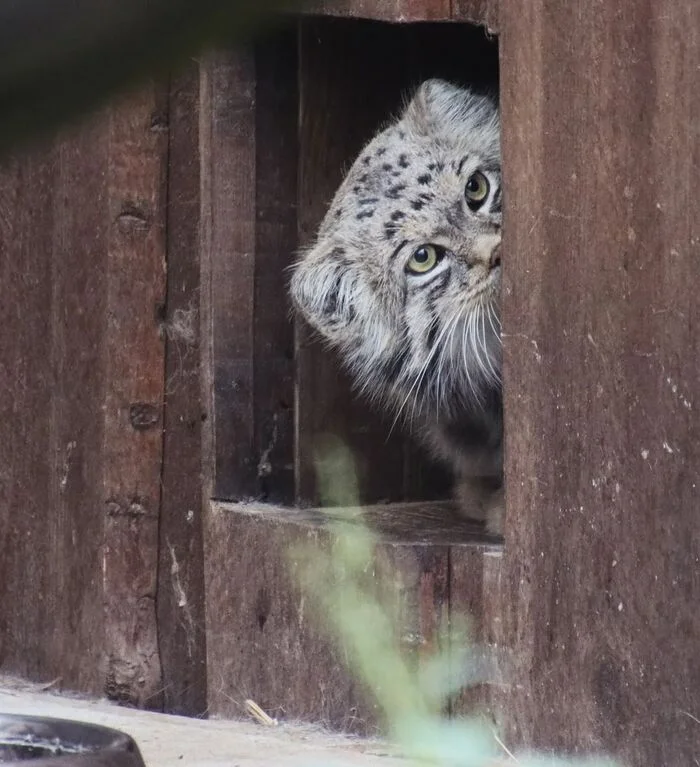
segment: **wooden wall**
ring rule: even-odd
[[[361,457],[363,501],[394,503],[368,512],[382,534],[375,564],[378,589],[395,590],[403,604],[403,635],[420,638],[418,655],[437,645],[440,617],[469,611],[476,619],[476,637],[499,648],[487,657],[490,684],[451,701],[454,714],[484,706],[502,725],[510,746],[612,751],[630,765],[693,764],[700,749],[700,710],[698,478],[698,232],[700,17],[691,1],[591,3],[527,0],[516,6],[478,0],[318,4],[316,15],[284,24],[248,51],[211,53],[163,86],[149,86],[46,147],[3,162],[0,186],[0,668],[128,702],[183,713],[237,714],[246,695],[277,713],[368,732],[379,721],[373,705],[342,667],[342,653],[319,634],[283,568],[283,552],[292,540],[334,541],[312,513],[290,507],[317,502],[311,455],[318,435],[332,430]],[[406,501],[441,498],[447,484],[410,444],[355,399],[332,357],[289,319],[284,272],[298,246],[308,242],[347,163],[411,85],[433,75],[482,84],[498,81],[496,43],[469,25],[425,23],[463,20],[498,28],[506,198],[504,315],[507,502],[506,545],[475,539],[472,527],[447,522],[439,505]],[[352,20],[355,15],[419,24]]]
[[[64,686],[106,693],[113,699],[156,706],[163,692],[156,626],[157,547],[162,451],[163,344],[157,310],[165,301],[165,221],[167,137],[159,128],[167,94],[153,85],[47,148],[4,162],[0,176],[0,258],[2,298],[0,302],[0,424],[0,665],[30,678],[57,679]]]
[[[515,737],[527,743],[569,749],[610,748],[632,765],[692,765],[700,752],[700,611],[700,418],[699,317],[700,268],[700,5],[690,1],[591,3],[526,0],[515,14],[501,14],[501,45],[507,265],[504,303],[508,514],[504,573],[508,589],[502,602],[516,665],[504,703]]]

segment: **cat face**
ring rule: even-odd
[[[360,388],[368,395],[388,402],[408,416],[431,412],[451,416],[460,409],[476,407],[490,388],[499,387],[501,367],[498,308],[500,281],[501,180],[498,111],[490,100],[435,79],[422,84],[400,119],[374,138],[363,150],[340,187],[319,230],[317,242],[301,256],[292,276],[291,293],[296,308],[330,344],[338,349]]]

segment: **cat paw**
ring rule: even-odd
[[[504,489],[501,487],[491,493],[490,497],[486,500],[485,517],[486,529],[488,533],[492,535],[503,536],[503,529],[505,514],[505,502]]]
[[[484,522],[486,530],[490,535],[503,536],[503,521],[505,514],[505,501],[503,487],[495,485],[492,478],[464,477],[458,481],[456,488],[456,494],[461,514],[468,518]]]

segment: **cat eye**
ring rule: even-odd
[[[425,273],[433,269],[437,264],[444,253],[443,249],[434,245],[427,244],[419,247],[413,254],[409,260],[406,267],[408,271],[419,274]]]
[[[478,210],[484,203],[488,197],[490,189],[490,185],[488,180],[484,174],[479,171],[475,171],[467,181],[465,189],[465,194],[468,206],[473,211]]]

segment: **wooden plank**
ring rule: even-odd
[[[151,127],[158,92],[152,87],[113,107],[63,137],[52,146],[11,160],[2,172],[1,239],[3,305],[2,380],[3,444],[13,447],[2,459],[0,511],[7,524],[3,525],[2,666],[35,679],[55,679],[66,688],[102,692],[138,704],[148,703],[160,687],[154,608],[160,468],[160,409],[163,387],[162,345],[153,308],[163,300],[162,193],[165,145]]]
[[[105,619],[105,691],[108,697],[141,706],[162,706],[162,690],[156,619],[158,539],[162,454],[162,411],[164,392],[164,344],[157,309],[165,302],[165,210],[167,139],[161,123],[167,108],[165,88],[151,84],[109,109],[106,212],[109,224],[107,239],[104,331],[100,351],[103,372],[102,505],[105,521],[102,567]]]
[[[287,270],[297,243],[298,87],[297,31],[292,27],[270,35],[258,43],[255,52],[256,74],[256,225],[254,303],[255,384],[254,395],[254,445],[256,461],[257,497],[269,502],[291,504],[294,500],[294,333],[287,293],[288,275]]]
[[[240,717],[242,701],[249,696],[273,716],[323,723],[338,729],[364,733],[373,731],[382,720],[375,704],[345,665],[346,650],[330,641],[324,630],[322,620],[294,582],[295,561],[288,558],[291,547],[304,543],[328,551],[336,540],[320,512],[255,505],[214,503],[211,508],[207,553],[207,613],[209,689],[210,713]],[[479,531],[465,520],[453,518],[442,504],[366,507],[360,513],[380,535],[373,560],[368,563],[368,576],[377,592],[396,607],[398,621],[396,643],[413,663],[418,663],[443,647],[441,631],[450,609],[450,557],[472,557],[475,564],[490,547],[473,543]],[[463,582],[462,595],[479,599],[480,581]]]
[[[253,53],[212,53],[201,64],[201,81],[202,265],[202,294],[203,330],[208,340],[204,358],[203,385],[210,388],[212,398],[207,426],[211,435],[210,458],[214,462],[209,496],[232,499],[255,496],[257,468],[254,453],[254,313],[255,197],[255,70]]]
[[[204,603],[202,511],[202,420],[206,413],[200,383],[200,270],[198,261],[200,200],[199,109],[200,82],[198,65],[192,64],[170,83],[168,114],[160,127],[167,132],[169,142],[167,226],[167,293],[162,315],[162,333],[166,344],[165,403],[163,418],[163,452],[157,608],[158,640],[161,659],[164,709],[172,713],[198,715],[206,710],[206,654],[204,624]]]
[[[455,630],[466,627],[463,641],[459,635],[455,638],[456,645],[450,649],[453,659],[452,683],[462,681],[463,685],[451,698],[451,711],[454,716],[470,715],[478,712],[497,721],[502,718],[499,708],[502,690],[508,679],[510,656],[505,648],[501,612],[501,592],[502,548],[485,544],[481,546],[452,546],[450,552],[450,620]]]
[[[0,379],[0,570],[0,663],[2,667],[35,679],[44,676],[52,666],[51,651],[44,638],[54,632],[55,620],[52,610],[53,585],[47,571],[51,539],[44,523],[45,511],[49,504],[52,468],[48,453],[52,407],[47,393],[52,385],[51,356],[51,253],[52,247],[54,155],[50,147],[32,154],[5,160],[0,171]]]
[[[360,18],[396,23],[456,21],[485,26],[491,33],[498,33],[498,0],[319,0],[303,6],[302,12],[311,15],[336,16],[350,18]]]
[[[104,170],[108,154],[107,115],[103,113],[77,131],[57,142],[55,172],[53,183],[53,225],[49,230],[51,237],[51,353],[46,363],[53,382],[46,394],[51,406],[50,439],[43,449],[49,451],[51,471],[50,497],[45,512],[51,554],[42,563],[49,580],[46,611],[53,621],[52,634],[40,634],[37,638],[43,645],[42,653],[48,659],[43,674],[59,678],[61,687],[102,692],[104,685],[104,585],[101,578],[105,504],[101,488],[105,373],[101,358],[105,328],[107,268],[107,178]],[[75,646],[85,647],[85,652],[75,653]]]
[[[302,8],[304,12],[309,14],[361,18],[395,22],[446,21],[451,20],[451,0],[321,0],[310,4]]]
[[[565,3],[530,0],[502,11],[504,170],[507,194],[505,251],[510,253],[504,292],[507,515],[504,607],[515,664],[504,706],[514,742],[577,751],[607,749],[630,765],[693,764],[700,750],[700,654],[698,495],[700,485],[699,352],[700,160],[698,70],[700,66],[700,7],[691,1],[647,4],[626,0],[613,4]]]
[[[499,12],[500,0],[452,0],[452,19],[456,21],[462,21],[483,26],[487,29],[489,33],[498,34],[499,30]]]
[[[217,54],[206,61],[203,112],[208,134],[203,145],[205,242],[210,308],[212,385],[214,390],[213,423],[215,466],[212,491],[215,497],[231,499],[256,498],[290,502],[293,498],[293,333],[289,318],[285,271],[296,244],[296,139],[297,133],[296,30],[288,28],[260,43],[255,53]]]

